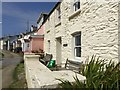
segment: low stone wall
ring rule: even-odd
[[[34,74],[34,70],[31,69],[34,68],[35,68],[37,63],[35,65],[35,61],[36,63],[38,59],[39,61],[39,56],[37,55],[29,54],[25,54],[24,56],[24,60],[25,70],[26,76],[27,84],[29,88],[34,88],[35,87],[34,84],[35,81],[33,80],[35,79]],[[33,64],[32,66],[32,62],[34,62]],[[32,57],[32,58],[31,59],[31,57]],[[31,72],[31,70],[32,70],[32,71]],[[32,72],[33,72],[33,73],[32,74]],[[36,83],[36,85],[37,85],[37,84]]]
[[[59,81],[55,79],[60,79],[69,80],[70,82],[74,82],[74,80],[73,76],[75,76],[77,75],[73,72],[68,70],[64,71],[52,71],[45,66],[41,63],[39,61],[39,55],[27,54],[24,55],[25,67],[26,77],[28,88],[42,88],[40,89],[45,88],[55,88],[57,87],[59,83],[62,83]],[[78,78],[82,81],[85,81],[86,78],[83,76],[79,74],[79,76],[77,73]]]

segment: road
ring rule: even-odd
[[[2,61],[2,68],[8,67],[9,66],[18,64],[20,61],[21,57],[15,57],[13,58],[4,58]]]
[[[0,83],[2,83],[2,88],[8,88],[8,87],[12,82],[13,81],[13,72],[17,64],[19,63],[22,58],[19,56],[18,55],[15,55],[13,58],[4,58],[4,59],[2,59],[2,61],[0,61],[0,66],[2,64],[2,68],[0,68],[0,74],[3,74],[1,75],[2,78],[0,78],[0,81],[2,81],[2,82],[0,82]],[[0,88],[1,88],[1,85]],[[1,79],[2,79],[2,80]]]

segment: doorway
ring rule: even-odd
[[[56,62],[59,66],[61,63],[61,52],[62,42],[61,37],[57,38],[56,39]]]

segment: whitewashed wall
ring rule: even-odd
[[[45,52],[49,51],[48,50],[48,44],[47,40],[50,40],[51,42],[51,50],[50,50],[54,57],[55,59],[56,57],[56,37],[61,37],[62,39],[62,63],[65,63],[66,58],[70,58],[74,59],[72,51],[73,49],[72,42],[72,38],[73,38],[71,34],[78,31],[81,31],[82,35],[81,36],[82,52],[81,60],[85,62],[86,58],[90,57],[93,55],[97,55],[102,57],[103,58],[107,59],[111,59],[115,61],[116,62],[118,62],[118,39],[118,2],[114,2],[103,0],[101,1],[103,2],[87,2],[87,0],[79,0],[81,1],[81,5],[80,10],[74,13],[75,12],[71,12],[71,3],[64,0],[63,1],[61,4],[61,24],[59,25],[56,24],[56,10],[51,14],[50,18],[50,22],[47,21],[45,24],[45,44],[44,42]],[[63,47],[63,44],[68,44],[68,46],[67,47]]]

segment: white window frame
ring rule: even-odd
[[[74,0],[73,4],[73,8],[74,12],[75,12],[80,9],[80,0]]]
[[[77,54],[76,54],[76,49],[75,49],[76,47],[80,47],[81,48],[81,45],[77,46],[75,45],[75,38],[76,38],[76,36],[79,36],[80,35],[80,39],[81,39],[81,33],[78,33],[73,36],[74,39],[74,42],[73,43],[74,43],[73,51],[74,51],[74,59],[76,59],[78,60],[81,59],[81,52],[80,52],[80,57],[78,57],[76,56]],[[81,41],[81,40],[80,41]],[[80,42],[81,43],[81,42]],[[80,51],[81,51],[81,50]]]

